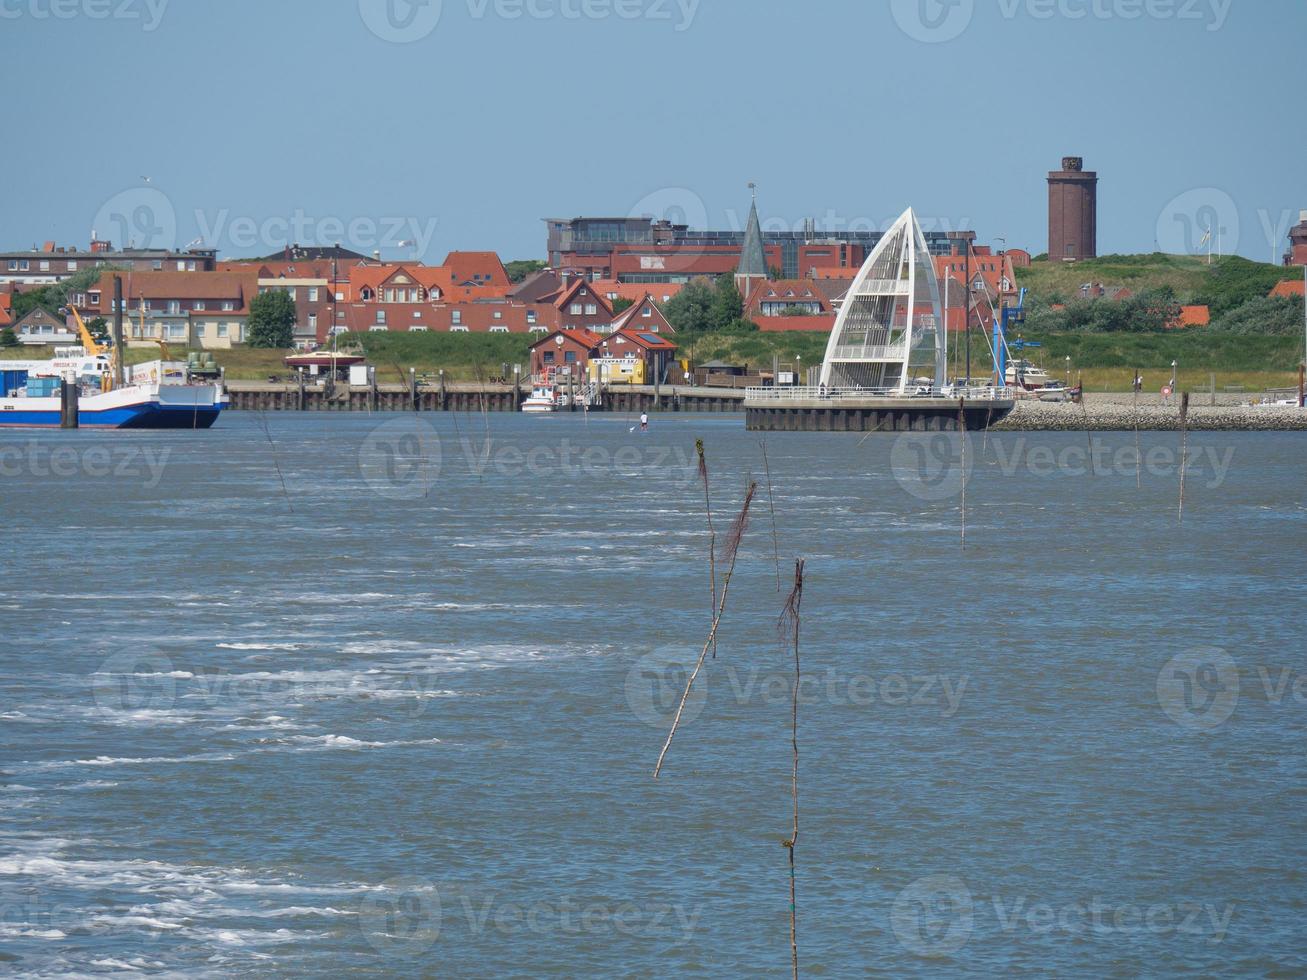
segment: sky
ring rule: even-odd
[[[1099,253],[1202,252],[1206,227],[1224,252],[1277,262],[1307,197],[1301,48],[1307,36],[1307,4],[1297,0],[424,0],[0,0],[0,70],[8,93],[7,150],[0,158],[0,249],[26,248],[49,240],[85,248],[93,231],[117,244],[184,246],[201,239],[228,258],[272,253],[289,244],[343,244],[365,253],[439,263],[450,249],[497,250],[505,260],[545,257],[545,217],[654,214],[716,229],[742,229],[754,181],[764,228],[800,229],[807,217],[829,230],[882,228],[911,205],[927,230],[975,229],[979,242],[1047,251],[1047,173],[1073,154],[1099,174]]]

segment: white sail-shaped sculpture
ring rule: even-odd
[[[930,377],[937,392],[946,382],[944,330],[939,287],[932,258],[913,210],[909,208],[891,227],[866,260],[844,298],[826,350],[819,382],[828,389],[874,389],[903,393],[918,375]]]

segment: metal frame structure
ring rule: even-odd
[[[943,313],[933,259],[913,210],[909,208],[898,218],[870,254],[846,294],[830,337],[820,375],[820,385],[827,389],[905,393],[914,382],[915,372],[927,370],[935,391],[947,384]]]

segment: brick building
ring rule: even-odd
[[[1048,176],[1049,202],[1049,239],[1048,254],[1051,261],[1076,261],[1097,258],[1096,219],[1098,178],[1096,172],[1084,171],[1082,157],[1063,157],[1061,170],[1050,172]]]
[[[0,252],[0,281],[31,284],[49,284],[89,268],[108,266],[135,272],[205,272],[215,270],[217,250],[206,248],[195,248],[182,251],[159,249],[115,249],[111,242],[94,240],[86,250],[58,246],[52,241],[45,242],[40,249]]]

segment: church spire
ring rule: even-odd
[[[752,280],[758,279],[766,280],[768,273],[759,218],[756,203],[756,184],[750,182],[749,187],[753,197],[739,264],[735,275],[737,287],[746,298],[752,286]]]

